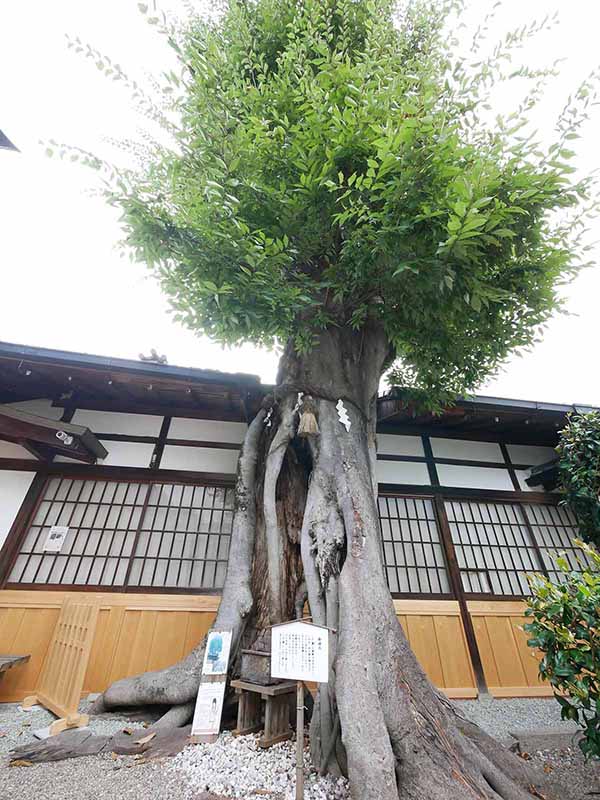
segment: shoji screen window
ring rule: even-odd
[[[450,588],[443,551],[441,543],[432,500],[428,498],[419,498],[380,496],[378,502],[383,544],[383,556],[389,588],[392,594],[449,595]]]
[[[8,580],[8,584],[84,585],[119,589],[133,587],[217,590],[223,587],[232,522],[232,490],[228,488],[174,484],[85,480],[57,477],[49,480],[42,499],[23,540]],[[63,526],[69,529],[58,553],[46,550],[52,526]]]
[[[529,595],[527,573],[539,571],[541,566],[520,504],[448,500],[445,504],[453,542],[461,575],[463,588],[466,593],[511,596]]]
[[[564,580],[564,575],[556,566],[555,559],[558,554],[563,556],[571,568],[576,571],[580,570],[585,560],[581,551],[573,543],[573,539],[578,538],[579,534],[574,517],[568,509],[561,506],[539,505],[522,506],[534,536],[539,546],[546,571],[550,579],[558,582]]]

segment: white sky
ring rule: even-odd
[[[118,61],[134,77],[168,68],[171,54],[166,44],[143,19],[134,0],[104,0],[100,3],[78,0],[19,0],[4,7],[0,32],[0,128],[23,151],[19,154],[0,150],[0,340],[98,354],[135,358],[152,347],[166,354],[171,364],[257,373],[269,383],[275,378],[276,355],[249,347],[229,351],[174,324],[158,288],[141,265],[134,265],[120,252],[118,214],[88,192],[95,176],[84,168],[45,158],[40,140],[54,139],[93,149],[101,146],[102,137],[131,136],[137,124],[126,94],[104,78],[94,65],[67,49],[65,35],[77,36]],[[532,353],[510,359],[504,371],[480,389],[480,393],[535,400],[600,405],[600,267],[583,272],[565,291],[570,316],[555,317]],[[498,29],[519,26],[558,8],[562,22],[555,31],[540,38],[524,59],[538,65],[564,55],[560,79],[536,122],[541,130],[553,124],[554,114],[569,93],[600,60],[597,44],[600,4],[595,0],[505,0]],[[600,168],[600,107],[578,146],[580,167],[586,171]],[[490,4],[487,0],[470,0],[469,21],[478,18]],[[591,237],[600,240],[600,219]],[[177,7],[178,0],[170,0],[169,7]]]

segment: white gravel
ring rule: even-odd
[[[262,751],[257,744],[258,736],[235,737],[225,732],[214,745],[192,745],[175,757],[161,762],[140,763],[133,757],[107,754],[25,767],[8,767],[8,751],[32,740],[34,730],[48,725],[54,718],[42,708],[26,714],[12,704],[0,705],[0,800],[158,800],[199,800],[206,791],[222,797],[243,798],[247,800],[291,800],[295,785],[295,744],[293,740]],[[546,729],[572,731],[575,725],[560,721],[560,708],[554,699],[486,700],[455,701],[457,708],[499,739],[506,740],[510,731]],[[569,779],[584,787],[597,787],[598,764],[585,764],[577,751],[568,749],[551,753],[534,753],[534,759],[549,765],[557,779],[568,770]],[[322,779],[312,770],[307,751],[305,757],[306,800],[348,800],[347,782],[327,777]],[[105,717],[92,719],[89,726],[95,734],[113,734],[124,728],[143,728],[139,721]]]
[[[224,732],[216,743],[189,746],[170,762],[169,769],[180,774],[193,789],[246,800],[262,800],[266,794],[285,800],[293,800],[295,793],[295,741],[284,742],[263,750],[258,746],[259,734],[237,737]],[[349,796],[347,781],[342,778],[336,779],[330,776],[320,778],[312,767],[308,750],[304,750],[305,800],[347,800]]]

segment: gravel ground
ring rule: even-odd
[[[502,741],[508,738],[511,731],[520,730],[529,730],[549,728],[554,730],[574,733],[577,729],[576,724],[570,721],[562,721],[560,715],[560,707],[554,698],[540,699],[521,698],[517,699],[503,699],[497,700],[488,696],[477,700],[466,700],[454,701],[454,704],[462,714],[477,724],[491,735]]]
[[[277,798],[293,800],[295,789],[295,741],[283,742],[263,751],[258,744],[259,734],[235,738],[229,733],[224,733],[214,745],[199,745],[188,747],[174,758],[169,765],[169,770],[184,777],[188,784],[199,791],[207,791],[220,795],[248,800],[263,800],[266,789]],[[305,800],[349,800],[347,780],[329,777],[321,778],[311,768],[309,755],[306,749],[304,756],[305,774]]]
[[[0,705],[0,800],[137,800],[204,800],[207,790],[222,796],[261,800],[266,796],[274,800],[288,800],[294,781],[294,743],[283,743],[263,752],[256,746],[256,736],[235,738],[225,733],[215,745],[197,745],[189,747],[172,760],[138,764],[133,757],[94,756],[26,767],[8,767],[7,753],[14,747],[31,741],[33,730],[48,725],[54,718],[41,708],[28,713],[20,711],[15,704]],[[511,730],[551,729],[574,730],[573,724],[561,722],[558,704],[553,700],[484,700],[455,702],[458,708],[500,740],[505,740]],[[561,749],[536,751],[530,754],[533,763],[543,767],[551,783],[558,785],[567,772],[569,783],[581,800],[596,800],[600,794],[600,764],[585,763],[576,746]],[[306,800],[347,800],[346,783],[331,780],[319,781],[306,763]],[[112,734],[124,728],[142,728],[142,723],[114,717],[92,719],[90,726],[96,734]],[[555,795],[562,796],[558,787]]]

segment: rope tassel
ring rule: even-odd
[[[297,433],[298,437],[305,438],[311,436],[318,436],[320,432],[316,416],[316,407],[311,397],[307,395],[303,400]]]

